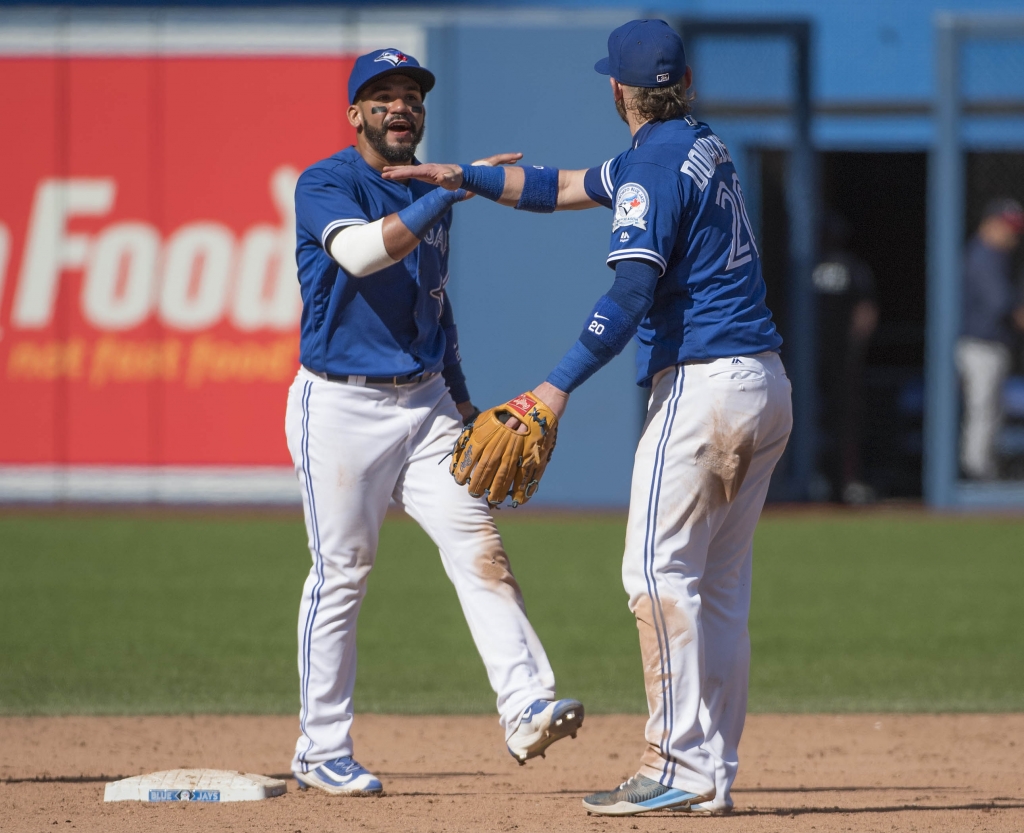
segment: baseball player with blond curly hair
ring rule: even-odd
[[[462,371],[452,307],[446,291],[452,206],[467,196],[418,182],[398,183],[381,178],[387,164],[411,164],[425,125],[424,98],[434,85],[434,75],[398,49],[380,49],[357,58],[350,78],[348,120],[357,132],[357,144],[313,165],[300,176],[296,189],[297,262],[302,299],[300,368],[287,398],[286,435],[300,483],[312,565],[303,590],[299,617],[300,729],[292,766],[300,785],[343,795],[381,794],[382,782],[354,760],[351,736],[356,659],[356,622],[377,548],[379,530],[391,500],[417,521],[437,545],[497,697],[497,705],[509,752],[521,763],[544,752],[552,742],[576,734],[585,714],[578,700],[556,699],[554,676],[542,646],[525,613],[522,596],[486,502],[462,490],[438,463],[450,450],[474,410]],[[484,160],[492,166],[519,158],[514,154]]]
[[[747,702],[752,541],[773,469],[782,454],[792,426],[791,389],[778,353],[781,343],[765,303],[765,284],[737,173],[725,143],[688,113],[691,75],[679,36],[662,20],[634,20],[615,30],[595,70],[611,77],[612,100],[633,136],[629,149],[594,169],[567,171],[541,167],[480,167],[449,165],[387,168],[385,179],[417,178],[450,189],[463,188],[517,209],[543,212],[604,206],[613,210],[608,264],[616,271],[612,287],[596,303],[576,343],[527,400],[546,406],[557,423],[571,392],[637,337],[638,384],[651,388],[647,417],[635,459],[622,577],[638,627],[650,716],[645,733],[647,744],[638,772],[619,787],[585,797],[583,806],[595,814],[628,815],[663,809],[708,813],[729,811]],[[554,421],[537,407],[532,421],[550,429]],[[505,413],[509,431],[532,420]],[[471,461],[457,476],[477,480]],[[459,443],[474,449],[472,432]]]

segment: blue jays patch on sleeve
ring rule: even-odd
[[[643,162],[627,163],[617,171],[618,183],[614,190],[613,217],[610,252],[606,262],[613,267],[616,262],[623,259],[645,260],[656,265],[660,273],[664,273],[676,243],[682,208],[682,195],[677,172],[662,165]]]
[[[615,200],[615,212],[612,229],[614,231],[626,226],[632,226],[646,231],[647,225],[644,219],[650,209],[650,199],[644,187],[637,183],[629,182],[619,187]]]

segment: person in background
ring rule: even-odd
[[[1024,230],[1024,208],[1016,199],[1000,198],[987,203],[977,232],[968,243],[965,251],[961,332],[956,349],[956,363],[963,391],[964,407],[960,448],[961,469],[967,478],[989,481],[998,477],[997,441],[1002,424],[1002,389],[1011,366],[1011,351],[1015,329],[1024,331],[1024,308],[1015,290],[1012,274],[1012,255]]]
[[[819,384],[822,395],[821,423],[823,476],[828,482],[828,495],[838,497],[847,503],[860,504],[873,502],[875,491],[863,481],[861,458],[864,407],[863,374],[868,345],[878,323],[878,309],[875,299],[873,274],[868,264],[851,250],[852,230],[847,220],[836,212],[829,212],[825,219],[822,238],[822,258],[813,271],[812,279],[818,303]]]

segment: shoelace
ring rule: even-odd
[[[354,761],[354,759],[350,759],[348,763],[343,764],[339,766],[336,763],[336,767],[335,771],[339,774],[347,775],[356,772],[360,768],[359,764]]]

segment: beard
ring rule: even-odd
[[[421,141],[424,132],[425,124],[421,125],[418,131],[413,128],[410,132],[410,141],[402,144],[392,144],[388,142],[388,125],[386,121],[379,130],[368,124],[362,124],[368,142],[379,155],[390,164],[395,165],[410,164],[413,160],[416,148]]]
[[[623,122],[628,124],[627,111],[625,106],[624,97],[623,99],[615,100],[614,104],[619,115]]]

